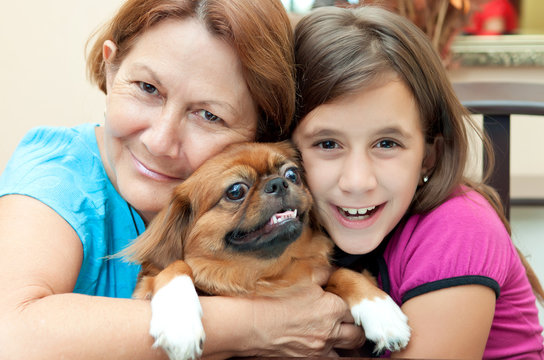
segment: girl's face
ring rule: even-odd
[[[354,254],[363,254],[374,250],[403,217],[409,206],[422,177],[426,147],[416,103],[408,89],[401,81],[394,80],[317,107],[304,118],[295,131],[294,139],[302,154],[307,180],[314,197],[321,222],[337,245],[346,252]]]
[[[228,144],[254,139],[257,123],[257,110],[242,75],[241,65],[235,52],[228,44],[212,36],[202,24],[193,19],[181,20],[165,20],[141,35],[133,47],[118,67],[112,65],[116,52],[116,44],[106,41],[103,52],[106,60],[107,96],[106,120],[104,129],[99,128],[97,135],[104,164],[110,179],[121,195],[149,220],[166,204],[175,186],[185,180],[201,164]]]

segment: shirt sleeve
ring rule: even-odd
[[[89,218],[93,214],[99,216],[103,215],[104,211],[101,199],[105,180],[93,175],[102,171],[99,155],[88,146],[81,138],[80,128],[48,127],[39,127],[28,132],[18,146],[0,178],[0,196],[11,194],[25,195],[37,199],[54,210],[71,225],[82,240],[89,236],[87,224],[95,219]],[[86,211],[93,208],[92,212]]]
[[[452,198],[430,213],[423,216],[414,216],[408,220],[399,235],[392,238],[391,248],[396,248],[388,262],[396,262],[391,278],[397,285],[399,301],[404,302],[414,297],[428,292],[459,285],[476,284],[487,286],[494,290],[498,298],[501,285],[506,279],[511,258],[516,253],[506,229],[490,204],[480,195],[474,192],[469,193]]]

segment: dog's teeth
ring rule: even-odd
[[[297,216],[297,209],[293,210],[295,211],[289,210],[283,213],[279,213],[275,214],[270,218],[269,223],[269,224],[274,225],[282,222],[289,219],[295,219]]]

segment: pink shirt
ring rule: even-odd
[[[478,192],[470,191],[466,194],[452,198],[428,214],[412,216],[394,232],[384,251],[384,259],[387,266],[388,280],[382,271],[380,278],[381,284],[397,303],[401,304],[416,296],[439,289],[468,284],[478,284],[490,287],[497,295],[495,314],[484,355],[486,359],[506,358],[511,359],[544,359],[542,328],[539,323],[535,299],[519,257],[508,233],[490,204]]]

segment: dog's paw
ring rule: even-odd
[[[377,297],[372,300],[364,299],[358,304],[351,308],[351,312],[357,325],[361,325],[364,329],[366,338],[372,341],[376,344],[374,351],[376,353],[382,353],[384,350],[397,351],[407,346],[410,336],[410,329],[407,322],[407,317],[390,297],[381,298]]]
[[[195,289],[190,277],[183,275],[175,278],[157,292],[153,297],[151,301],[152,315],[150,326],[150,333],[155,339],[154,347],[160,347],[164,349],[171,360],[185,360],[198,358],[202,353],[203,344],[205,339],[205,334],[201,320],[202,314],[202,309]]]

